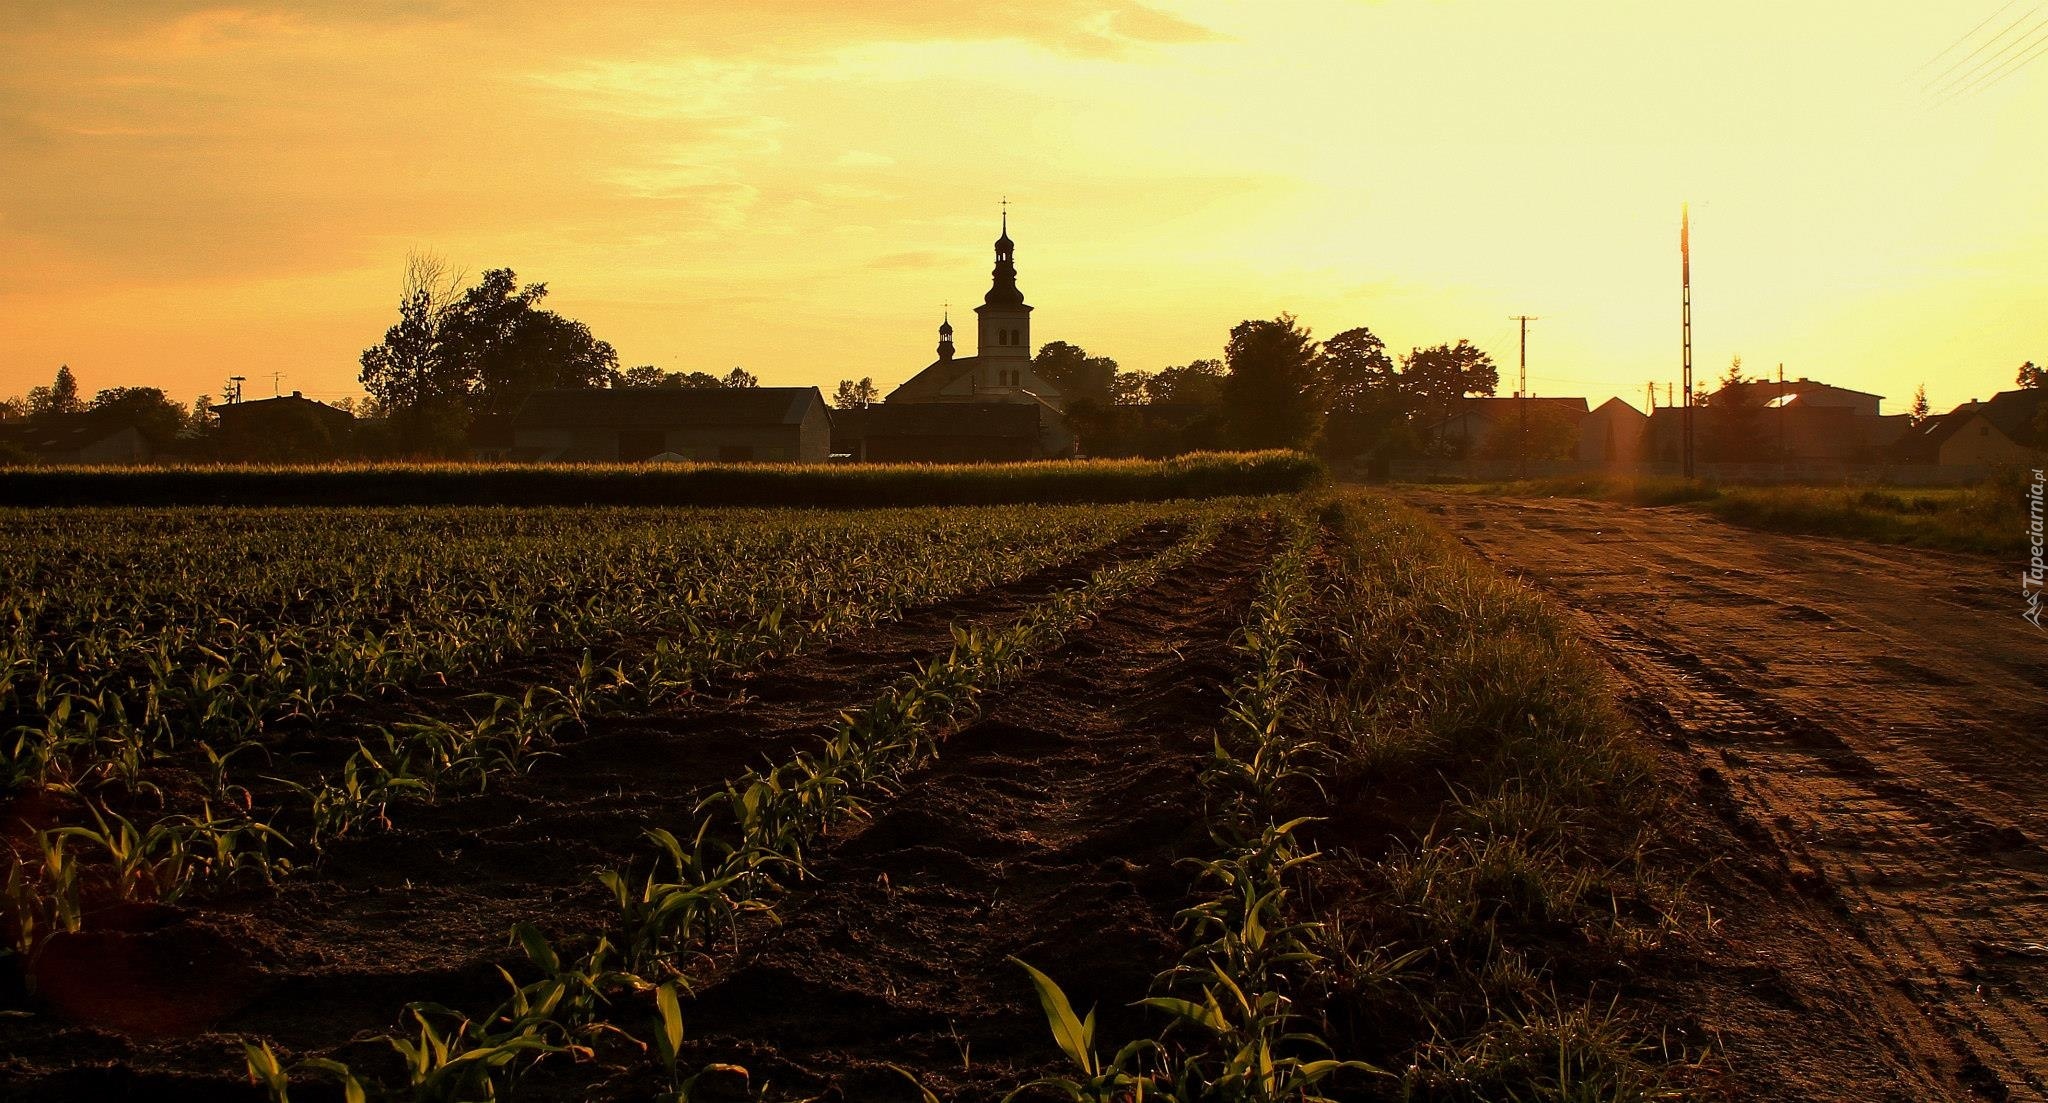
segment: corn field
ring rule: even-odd
[[[1343,1029],[1348,992],[1396,992],[1427,958],[1329,902],[1357,858],[1331,859],[1332,788],[1353,754],[1332,704],[1330,660],[1354,644],[1336,610],[1358,595],[1346,548],[1366,545],[1309,499],[1293,496],[1120,504],[983,506],[862,511],[573,507],[111,508],[0,511],[0,785],[5,785],[4,1048],[30,1056],[0,1066],[0,1095],[98,1099],[129,1088],[256,1100],[911,1099],[1314,1101],[1398,1096],[1410,1080]]]

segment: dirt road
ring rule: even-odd
[[[1735,528],[1682,507],[1642,508],[1558,499],[1496,500],[1416,491],[1408,496],[1490,560],[1561,600],[1614,663],[1653,725],[1687,745],[1709,787],[1721,786],[1793,871],[1817,878],[1876,963],[1925,1015],[1925,1025],[1896,1021],[1890,1032],[1925,1033],[1952,1055],[1949,1083],[1963,1097],[2048,1099],[2048,668],[2048,637],[2019,617],[2018,563]]]

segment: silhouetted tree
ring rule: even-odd
[[[75,375],[67,365],[61,365],[51,385],[32,388],[27,395],[26,404],[30,416],[75,413],[84,409]]]
[[[360,381],[373,400],[388,412],[398,449],[442,453],[460,445],[468,420],[466,401],[470,385],[463,363],[444,354],[442,332],[456,300],[462,279],[436,256],[415,253],[409,257],[402,280],[398,323],[388,330],[382,342],[362,352]]]
[[[1145,378],[1145,401],[1157,403],[1220,405],[1223,400],[1223,382],[1226,374],[1224,362],[1216,359],[1197,359],[1185,365],[1165,367]]]
[[[0,421],[24,418],[28,415],[28,404],[26,399],[22,397],[6,397],[0,399]]]
[[[1322,445],[1324,452],[1334,460],[1377,459],[1412,448],[1413,436],[1408,423],[1419,397],[1410,394],[1382,340],[1363,326],[1332,335],[1323,345],[1319,366],[1319,387],[1327,418]]]
[[[1118,363],[1111,358],[1091,356],[1081,347],[1062,341],[1053,341],[1042,345],[1032,360],[1032,373],[1058,389],[1069,403],[1085,399],[1104,406],[1113,404],[1113,384],[1118,371]]]
[[[1927,397],[1924,382],[1916,388],[1913,401],[1909,411],[1910,424],[1915,427],[1919,427],[1931,418],[1931,407]]]
[[[510,415],[537,390],[557,388],[588,389],[608,386],[616,374],[617,354],[608,343],[595,339],[586,325],[538,307],[548,292],[543,282],[518,287],[516,274],[510,269],[491,269],[449,309],[441,332],[442,354],[471,386],[469,409],[479,415]]]
[[[1146,401],[1147,390],[1151,379],[1151,374],[1140,371],[1128,371],[1118,370],[1113,377],[1110,386],[1110,398],[1113,405],[1125,406],[1141,404]]]
[[[1526,458],[1531,461],[1571,459],[1575,456],[1579,438],[1579,417],[1572,412],[1547,403],[1531,403],[1526,410],[1502,419],[1482,438],[1474,453],[1476,458],[1499,461],[1523,458],[1526,445]]]
[[[1774,450],[1763,431],[1764,397],[1758,385],[1766,381],[1763,377],[1746,377],[1742,371],[1742,360],[1739,355],[1732,358],[1715,391],[1699,398],[1699,404],[1715,411],[1714,416],[1705,422],[1701,445],[1704,457],[1712,461],[1735,462],[1754,460],[1765,452]]]
[[[723,387],[735,389],[755,388],[759,386],[758,378],[741,367],[735,366],[720,382]]]
[[[1497,367],[1484,351],[1462,339],[1454,345],[1445,344],[1412,350],[1402,361],[1399,385],[1409,398],[1416,417],[1427,423],[1441,422],[1456,413],[1459,399],[1468,396],[1491,396],[1496,393],[1499,379]]]
[[[2024,389],[2048,389],[2048,369],[2037,366],[2031,361],[2027,361],[2019,368],[2016,379],[2018,386]]]
[[[135,426],[143,438],[155,449],[163,449],[171,445],[187,424],[187,415],[184,407],[169,398],[161,389],[152,387],[125,387],[104,389],[98,392],[87,407],[91,411],[106,411]]]
[[[663,386],[670,374],[653,365],[639,365],[625,370],[621,373],[616,385],[623,388],[649,388]]]
[[[871,377],[863,377],[859,380],[843,380],[839,383],[831,404],[834,408],[844,410],[863,409],[881,400],[879,392]]]
[[[1321,428],[1322,412],[1317,392],[1319,350],[1308,331],[1298,326],[1293,315],[1283,314],[1274,320],[1247,320],[1232,328],[1225,355],[1229,373],[1223,382],[1227,421],[1232,443],[1245,448],[1306,448],[1313,444]]]

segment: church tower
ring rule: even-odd
[[[1025,303],[1023,293],[1017,288],[1014,258],[1014,243],[1007,234],[1007,216],[1004,212],[1002,234],[994,244],[995,252],[992,286],[985,296],[983,305],[974,308],[979,317],[977,355],[982,360],[1011,360],[1028,361],[1031,355],[1029,316],[1033,308]]]
[[[937,355],[940,361],[948,361],[954,358],[955,352],[955,347],[953,338],[954,330],[950,323],[949,313],[942,320],[942,324],[939,328],[939,342],[936,349]]]

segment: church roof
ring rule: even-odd
[[[925,397],[939,394],[949,384],[975,369],[979,361],[977,355],[937,360],[892,391],[886,399]]]

